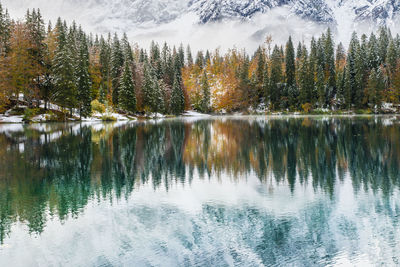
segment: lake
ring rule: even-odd
[[[232,117],[188,118],[153,121],[106,124],[100,123],[63,124],[0,125],[0,266],[273,266],[400,265],[400,120],[395,116],[337,117],[250,117]]]

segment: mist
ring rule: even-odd
[[[294,42],[303,42],[307,45],[313,36],[317,36],[331,27],[337,42],[341,41],[346,47],[352,34],[356,29],[359,35],[376,30],[377,26],[366,23],[352,23],[350,15],[340,14],[341,19],[334,25],[321,24],[300,18],[291,12],[289,7],[283,7],[275,8],[266,13],[256,15],[250,19],[231,20],[202,24],[198,23],[198,15],[192,12],[188,12],[183,15],[178,15],[169,22],[158,24],[151,21],[140,23],[129,15],[131,11],[117,6],[110,9],[104,1],[89,1],[71,0],[67,1],[57,0],[53,1],[43,0],[3,0],[3,5],[8,8],[12,18],[23,19],[27,9],[39,8],[45,21],[52,20],[53,26],[59,16],[69,23],[75,20],[79,24],[88,32],[95,34],[108,34],[108,32],[121,34],[126,31],[131,43],[136,43],[141,47],[149,47],[152,40],[161,43],[166,42],[172,45],[189,44],[194,52],[201,50],[212,50],[219,49],[222,53],[232,48],[243,49],[251,53],[259,46],[263,44],[267,36],[271,36],[274,44],[284,44],[290,35]],[[172,6],[172,13],[179,9],[179,4]],[[174,2],[182,4],[182,1],[178,0]]]

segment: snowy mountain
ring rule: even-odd
[[[195,13],[198,23],[204,23],[235,19],[251,19],[254,15],[268,12],[278,7],[288,7],[290,11],[287,16],[298,16],[304,19],[321,23],[334,24],[343,18],[339,15],[351,16],[354,22],[366,21],[381,24],[391,23],[400,15],[400,0],[394,0],[111,0],[55,0],[51,1],[45,0],[2,0],[6,6],[17,7],[42,7],[47,4],[55,7],[62,11],[75,8],[76,13],[83,13],[92,18],[95,23],[105,21],[126,20],[139,27],[144,27],[168,23],[188,13]]]
[[[88,30],[98,33],[114,32],[127,32],[130,37],[137,42],[146,45],[152,40],[160,41],[193,43],[199,47],[230,47],[234,45],[251,49],[263,41],[266,35],[272,35],[276,41],[285,40],[289,34],[300,40],[305,40],[314,34],[318,34],[329,26],[342,38],[347,38],[353,30],[368,32],[378,25],[388,25],[397,33],[400,28],[400,0],[0,0],[10,11],[13,16],[23,17],[27,8],[40,8],[45,18],[54,21],[60,16],[69,21],[75,20]],[[248,45],[248,40],[253,41],[252,45]]]
[[[334,17],[334,14],[343,13],[352,15],[354,21],[367,21],[382,24],[390,22],[400,14],[400,0],[221,0],[193,0],[188,4],[189,8],[198,14],[200,22],[205,23],[212,21],[217,21],[228,18],[249,18],[258,13],[265,13],[276,7],[283,6],[289,6],[293,14],[297,15],[305,19],[317,22],[328,23],[336,23],[342,17]]]

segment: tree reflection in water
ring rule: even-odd
[[[400,177],[400,124],[391,117],[370,117],[352,118],[316,117],[269,119],[262,117],[250,117],[241,119],[223,118],[199,120],[193,122],[177,119],[154,123],[131,123],[118,127],[108,124],[98,124],[94,126],[79,124],[57,124],[25,126],[18,130],[6,125],[0,125],[0,238],[1,244],[10,233],[11,226],[18,221],[27,225],[29,232],[39,234],[44,231],[48,220],[54,216],[62,221],[79,216],[91,200],[110,201],[123,198],[128,199],[134,189],[150,183],[155,191],[161,186],[167,190],[175,184],[190,185],[196,174],[202,179],[229,179],[234,182],[255,174],[264,185],[288,186],[293,194],[305,186],[324,193],[334,200],[336,185],[350,179],[354,194],[364,191],[371,191],[375,194],[382,193],[383,199],[377,203],[378,210],[396,220],[399,206],[389,204],[392,191],[398,189]],[[289,231],[299,223],[296,219],[274,218],[250,207],[244,211],[229,210],[225,207],[203,205],[203,213],[217,224],[235,218],[251,225],[255,218],[263,218],[264,224],[258,228],[263,237],[255,246],[265,258],[270,260],[276,257],[273,247],[288,251],[308,244],[290,242]],[[329,230],[325,226],[332,210],[324,207],[305,212],[302,226],[308,242],[321,243]],[[351,224],[344,223],[344,227],[351,233]],[[239,213],[234,218],[228,215],[233,212]],[[330,249],[334,251],[336,247],[332,243]]]

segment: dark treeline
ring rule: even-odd
[[[106,128],[99,130],[85,126],[56,124],[51,132],[31,126],[20,132],[7,132],[0,134],[0,219],[0,241],[4,240],[12,225],[17,219],[27,223],[30,232],[41,233],[46,225],[47,211],[62,220],[79,215],[91,200],[108,201],[129,197],[135,187],[150,185],[156,190],[161,186],[167,190],[178,183],[184,185],[191,184],[192,179],[220,179],[225,176],[234,179],[247,179],[248,175],[256,175],[265,185],[286,184],[292,191],[296,191],[296,184],[306,185],[335,197],[335,188],[349,175],[354,191],[371,190],[387,199],[400,185],[400,138],[399,124],[387,125],[387,118],[339,119],[320,120],[302,119],[247,121],[249,120],[206,120],[189,123],[171,121],[158,124],[142,124],[128,125],[121,128]]]
[[[122,112],[152,112],[179,114],[190,108],[205,112],[235,111],[265,107],[269,110],[309,111],[313,109],[368,109],[372,112],[379,112],[386,102],[398,106],[400,99],[400,35],[393,36],[388,28],[382,28],[375,34],[358,36],[354,32],[347,51],[340,42],[336,47],[330,29],[318,38],[313,38],[310,44],[299,43],[296,48],[290,37],[285,46],[272,46],[271,38],[250,57],[245,51],[230,50],[222,56],[219,51],[198,51],[194,59],[189,46],[185,49],[181,44],[178,48],[152,42],[149,52],[137,46],[131,47],[126,34],[119,38],[117,34],[104,36],[87,34],[74,22],[69,26],[59,18],[53,28],[51,21],[46,26],[39,10],[28,11],[24,21],[13,21],[6,10],[0,7],[0,104],[3,110],[18,101],[17,95],[23,94],[25,102],[32,107],[43,101],[45,110],[49,102],[57,104],[67,110],[77,109],[82,117],[90,115],[94,105],[103,105]]]

